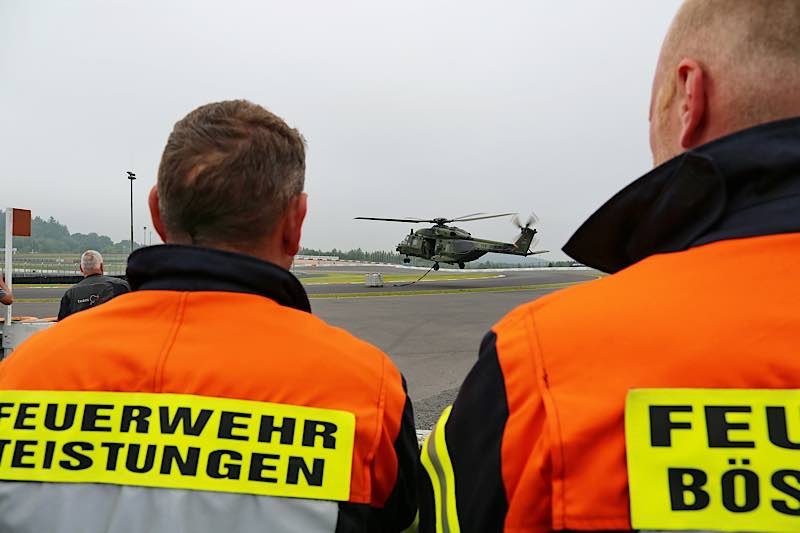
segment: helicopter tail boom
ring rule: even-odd
[[[514,243],[515,248],[514,255],[519,255],[523,256],[534,255],[530,251],[530,247],[537,232],[537,230],[529,227],[522,227],[520,235]]]

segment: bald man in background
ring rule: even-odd
[[[491,329],[481,345],[479,360],[467,377],[452,408],[447,408],[422,449],[420,530],[425,531],[684,530],[800,531],[800,471],[796,470],[800,403],[800,212],[800,5],[796,0],[690,0],[683,4],[666,36],[656,70],[650,109],[650,140],[655,168],[614,196],[584,223],[563,249],[573,258],[613,275],[543,297],[513,311]]]

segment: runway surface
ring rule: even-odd
[[[386,282],[384,288],[366,288],[363,282],[347,284],[306,284],[306,289],[309,295],[339,293],[363,293],[387,291],[396,292],[411,292],[466,289],[479,289],[517,287],[566,283],[576,282],[594,278],[597,274],[583,270],[563,270],[521,271],[485,272],[476,269],[471,271],[437,272],[437,276],[446,277],[450,274],[455,280],[428,279],[409,285],[409,282]],[[380,272],[386,275],[399,274],[418,277],[425,274],[425,270],[380,267],[373,269],[363,268],[348,271],[365,275],[370,272]],[[305,269],[299,272],[306,275],[320,274],[320,270],[310,271]],[[469,280],[470,274],[477,276],[492,276]],[[463,276],[468,279],[456,279]],[[301,281],[308,278],[300,277]]]
[[[388,282],[384,288],[366,288],[363,283],[306,284],[313,312],[330,323],[344,328],[379,347],[389,354],[406,377],[419,428],[429,429],[443,408],[454,400],[459,386],[475,361],[481,339],[493,324],[514,307],[542,296],[564,286],[596,278],[597,272],[570,268],[566,270],[507,271],[492,274],[495,278],[424,281],[408,287],[393,287]],[[21,302],[14,305],[14,314],[43,317],[57,314],[59,300],[67,287],[27,287],[21,285],[14,287],[15,297]],[[296,269],[301,281],[334,273],[361,274],[380,272],[387,276],[395,274],[419,276],[425,271],[373,265],[354,267],[326,267]],[[468,276],[472,273],[487,274],[476,269],[456,273]]]
[[[330,323],[340,326],[378,346],[390,355],[406,378],[410,396],[413,401],[418,428],[429,429],[444,408],[454,400],[461,383],[476,360],[481,339],[502,316],[517,306],[551,292],[555,289],[493,293],[425,295],[354,299],[349,298],[312,300],[313,311]]]

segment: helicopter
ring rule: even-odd
[[[531,251],[537,230],[530,226],[539,220],[532,214],[523,226],[516,213],[509,213],[490,215],[483,213],[474,213],[451,219],[441,217],[432,219],[404,218],[355,217],[358,220],[364,220],[418,223],[432,223],[434,227],[413,230],[397,245],[396,251],[405,256],[402,261],[409,264],[413,256],[433,262],[433,270],[438,271],[441,263],[457,265],[463,270],[467,262],[473,261],[488,253],[508,254],[526,257],[547,252],[546,250],[538,251]],[[464,230],[454,226],[446,225],[455,222],[464,222],[509,216],[513,215],[512,221],[521,231],[519,237],[512,243],[476,238]]]

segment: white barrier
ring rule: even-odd
[[[30,322],[11,322],[10,324],[0,323],[0,360],[9,355],[15,348],[32,335],[53,325],[55,322],[38,322],[32,321]]]
[[[382,273],[366,273],[365,287],[384,287],[384,281]]]

